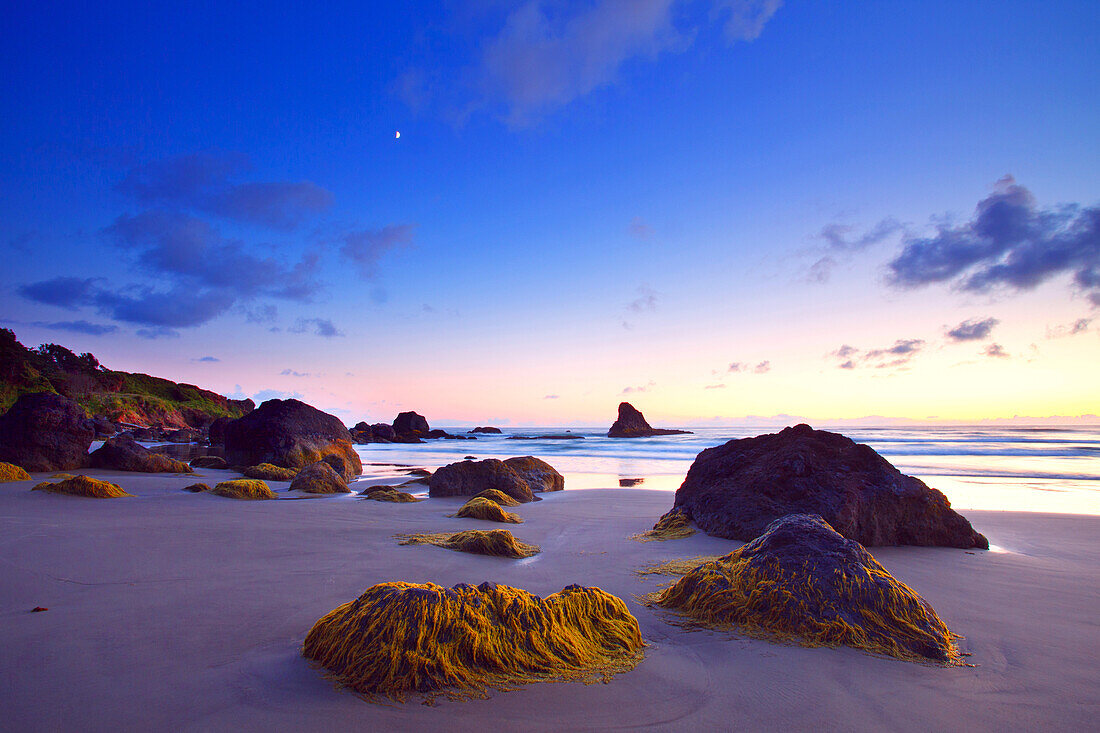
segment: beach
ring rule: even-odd
[[[896,578],[921,594],[956,634],[971,666],[945,667],[907,663],[846,648],[804,648],[712,631],[687,631],[637,600],[667,578],[635,575],[644,565],[678,557],[724,554],[740,544],[700,534],[667,542],[631,542],[672,505],[671,492],[629,488],[566,490],[514,509],[525,521],[511,528],[518,539],[542,546],[540,555],[520,561],[470,555],[430,546],[398,546],[393,534],[494,527],[491,523],[446,517],[463,502],[457,497],[394,505],[344,496],[287,500],[286,483],[272,482],[280,501],[240,502],[180,490],[196,480],[211,484],[238,474],[201,468],[192,476],[81,471],[119,484],[136,498],[99,501],[28,491],[49,474],[0,485],[0,610],[3,631],[0,682],[4,730],[328,730],[350,726],[390,729],[669,730],[722,729],[914,730],[1090,728],[1100,707],[1095,661],[1100,655],[1098,547],[1100,516],[968,510],[966,516],[997,550],[987,552],[915,547],[873,547],[870,551]],[[626,600],[648,646],[640,666],[603,684],[539,683],[469,702],[371,703],[336,687],[299,655],[303,637],[318,618],[376,583],[391,580],[442,584],[500,582],[546,596],[572,583],[599,587]],[[387,482],[381,476],[352,486]]]

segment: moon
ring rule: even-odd
[[[396,131],[395,134],[395,139],[399,139],[401,136],[401,135],[400,131]]]

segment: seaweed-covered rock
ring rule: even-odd
[[[437,585],[390,582],[369,587],[358,599],[342,605],[320,619],[307,634],[302,651],[304,657],[319,662],[341,684],[361,694],[403,700],[408,694],[443,695],[460,699],[472,695],[483,695],[488,687],[506,688],[533,681],[606,679],[612,673],[629,671],[641,660],[643,644],[638,623],[621,600],[597,588],[570,586],[544,600],[517,588],[486,583],[476,587],[464,584],[448,589]]]
[[[226,498],[246,500],[265,500],[278,499],[265,481],[257,479],[237,479],[218,483],[213,489],[210,489],[208,493]]]
[[[116,484],[80,475],[55,483],[43,482],[33,487],[31,491],[40,491],[89,498],[117,498],[133,496]]]
[[[169,472],[174,473],[191,473],[192,469],[186,463],[152,451],[137,443],[131,435],[119,434],[108,440],[88,457],[88,466],[95,468],[102,468],[126,471],[153,473]]]
[[[225,449],[227,463],[238,465],[252,465],[268,463],[290,468],[302,468],[333,454],[342,456],[357,474],[362,473],[362,463],[352,444],[351,434],[339,419],[297,400],[276,400],[265,401],[261,406],[243,417],[228,424],[225,429]]]
[[[682,509],[673,509],[661,517],[651,530],[633,536],[630,538],[640,542],[655,541],[662,541],[685,538],[695,534],[696,530],[691,524],[688,515]]]
[[[626,401],[619,404],[617,418],[609,430],[607,436],[613,438],[629,438],[679,434],[690,434],[690,431],[671,429],[662,429],[652,428],[645,419],[642,413]]]
[[[519,506],[520,502],[514,499],[510,496],[496,489],[486,489],[473,496],[472,498],[484,498],[495,502],[503,507],[510,507]]]
[[[791,514],[772,522],[762,536],[723,557],[699,565],[671,587],[658,594],[655,604],[677,610],[703,623],[718,626],[732,625],[784,639],[793,639],[810,646],[846,645],[904,659],[925,659],[949,663],[959,658],[951,633],[927,602],[911,589],[895,579],[858,543],[843,537],[818,515]]]
[[[245,477],[265,481],[292,481],[299,471],[294,468],[286,468],[269,463],[262,463],[255,466],[250,466],[243,468],[242,472]]]
[[[530,485],[513,467],[498,459],[486,459],[481,461],[465,461],[453,463],[436,470],[429,479],[429,496],[434,497],[457,496],[471,496],[486,489],[496,489],[520,502],[530,502],[536,499]]]
[[[541,551],[539,547],[518,541],[509,530],[502,529],[491,530],[468,530],[456,533],[427,533],[398,535],[400,545],[428,544],[462,552],[508,558],[519,559],[533,556]]]
[[[289,487],[291,491],[300,491],[308,493],[322,494],[351,493],[347,484],[327,461],[319,461],[302,469],[294,478]]]
[[[197,457],[189,462],[192,468],[219,469],[223,469],[227,468],[227,464],[223,457],[211,455]]]
[[[548,463],[540,459],[530,456],[505,458],[504,464],[516,472],[523,480],[527,482],[532,491],[537,493],[553,491],[559,491],[564,489],[564,477]]]
[[[334,469],[337,474],[346,482],[351,481],[358,475],[353,466],[348,463],[343,456],[333,454],[325,456],[322,460]]]
[[[206,492],[211,490],[210,486],[204,483],[197,483],[186,486],[182,490],[193,493],[197,493]]]
[[[53,393],[40,392],[21,395],[7,412],[0,419],[0,461],[12,463],[32,472],[67,470],[84,467],[88,449],[94,437],[93,425],[78,405],[64,397]]]
[[[869,446],[855,443],[848,437],[799,425],[777,433],[731,441],[700,452],[675,496],[674,507],[682,510],[704,532],[719,537],[747,541],[759,536],[773,520],[790,513],[817,513],[844,536],[866,545],[914,545],[988,549],[988,541],[963,517],[952,510],[946,496],[916,478],[903,475]]]
[[[369,500],[392,503],[415,503],[422,500],[409,493],[402,491],[398,487],[390,485],[374,485],[360,492],[360,496]]]
[[[467,518],[504,523],[521,523],[524,521],[518,515],[504,511],[499,504],[489,499],[479,497],[475,497],[466,502],[455,514],[448,516],[459,518]]]
[[[31,476],[22,468],[13,464],[4,462],[0,462],[0,482],[6,482],[26,480],[30,480]]]

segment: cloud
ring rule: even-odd
[[[1046,335],[1047,339],[1063,338],[1078,335],[1088,331],[1093,319],[1089,318],[1081,318],[1071,324],[1058,326],[1052,328],[1048,327]]]
[[[164,338],[179,338],[180,334],[174,329],[163,326],[155,326],[157,327],[139,329],[135,331],[136,335],[144,339],[153,340]]]
[[[646,385],[636,386],[630,386],[623,389],[621,394],[642,393],[646,392],[657,384],[653,381],[649,381]]]
[[[717,389],[723,389],[728,386],[725,384],[715,384],[711,385],[707,385],[703,388],[706,390]]]
[[[555,394],[546,394],[543,399],[550,400],[554,400],[559,399],[559,395]]]
[[[941,224],[931,237],[904,236],[902,250],[888,265],[889,281],[899,288],[914,288],[936,283],[948,283],[961,291],[982,293],[997,288],[1012,291],[1028,290],[1060,274],[1071,273],[1076,287],[1086,293],[1094,306],[1100,306],[1100,207],[1084,208],[1076,204],[1050,208],[1039,207],[1030,191],[1017,183],[1012,176],[1006,176],[997,183],[989,196],[979,202],[971,219],[956,226]]]
[[[42,321],[25,322],[8,320],[5,322],[51,330],[64,331],[96,336],[104,335],[118,331],[117,326],[92,323],[84,320],[48,322]]]
[[[363,277],[372,278],[377,274],[378,262],[384,254],[392,250],[412,244],[416,224],[388,225],[380,229],[365,230],[350,232],[344,235],[342,253],[356,265]]]
[[[301,400],[305,398],[300,392],[288,392],[269,389],[265,389],[254,394],[253,398],[257,404],[273,399],[294,399]]]
[[[240,152],[205,151],[156,161],[150,161],[132,168],[116,189],[144,204],[189,209],[231,220],[280,229],[293,229],[303,220],[327,210],[334,199],[330,192],[309,181],[287,182],[233,182],[250,168],[248,157]]]
[[[318,264],[315,256],[306,256],[290,268],[272,258],[255,255],[249,252],[242,241],[223,238],[217,230],[205,221],[184,213],[162,210],[149,210],[136,215],[121,215],[103,232],[119,247],[136,255],[138,264],[149,272],[167,275],[192,287],[219,288],[248,297],[262,295],[307,302],[321,286],[312,278]]]
[[[635,313],[639,313],[656,310],[658,303],[659,294],[647,286],[642,285],[637,290],[639,296],[626,305],[627,309]]]
[[[275,305],[268,304],[244,308],[245,319],[247,323],[266,324],[272,323],[276,319],[278,311]]]
[[[292,370],[288,368],[281,371],[280,374],[282,376],[305,377],[309,377],[313,374],[306,372],[308,373],[303,373]]]
[[[949,339],[954,342],[959,342],[979,340],[985,339],[989,337],[993,328],[999,323],[999,320],[991,317],[982,320],[974,319],[970,319],[963,322],[954,328],[947,331],[946,334]]]
[[[178,287],[166,292],[156,292],[146,288],[139,288],[118,292],[102,290],[94,294],[90,302],[99,312],[110,316],[114,320],[169,329],[193,327],[204,324],[227,311],[235,299],[231,293],[220,291],[198,291]]]
[[[1009,354],[1005,352],[1002,346],[997,343],[990,343],[983,352],[986,356],[994,358],[1009,358]]]
[[[737,373],[745,370],[748,366],[740,362],[731,362],[728,367],[727,373]]]
[[[32,253],[31,242],[39,236],[37,231],[32,230],[22,233],[10,238],[7,242],[8,247],[23,255],[29,255]]]
[[[771,366],[770,361],[765,360],[760,362],[753,367],[753,372],[757,374],[761,374],[769,372],[771,370]]]
[[[485,98],[480,104],[499,100],[504,106],[506,120],[512,126],[524,125],[557,108],[615,82],[623,65],[636,58],[654,59],[664,52],[680,52],[690,47],[696,28],[677,30],[673,20],[686,16],[687,0],[601,0],[567,5],[528,0],[509,12],[499,30],[479,44],[485,49],[474,75]],[[723,23],[728,42],[755,40],[781,4],[781,0],[720,0],[712,3],[711,19]],[[400,92],[416,104],[425,100],[423,77],[410,70],[399,81]]]
[[[861,352],[858,348],[845,344],[827,356],[839,360],[838,369],[852,370],[858,367],[867,367],[881,369],[900,367],[907,365],[911,360],[923,350],[926,342],[920,339],[898,339],[890,346]]]
[[[292,333],[303,333],[310,332],[315,335],[328,338],[346,336],[343,332],[337,329],[331,320],[319,318],[308,318],[310,319],[299,318],[293,327],[289,329]]]
[[[221,361],[221,359],[211,356],[204,356],[197,358],[193,358],[192,361],[197,362],[212,363],[216,363]]]
[[[72,310],[76,310],[82,305],[86,304],[97,290],[99,279],[93,278],[58,277],[50,280],[19,286],[18,291],[21,296],[29,300],[44,304],[53,305]]]
[[[832,223],[825,226],[815,235],[815,239],[824,240],[827,254],[819,258],[809,269],[806,280],[821,284],[828,282],[834,269],[842,263],[850,260],[852,254],[866,249],[884,240],[902,228],[901,224],[893,218],[885,218],[866,231],[859,234],[854,226],[840,223]]]
[[[628,233],[636,239],[644,241],[650,239],[653,233],[653,229],[643,221],[641,217],[635,216],[631,221],[628,227]]]
[[[825,283],[830,279],[832,271],[838,264],[836,259],[829,256],[825,256],[816,261],[810,268],[807,277],[809,281],[817,283]]]

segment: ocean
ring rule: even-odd
[[[980,427],[911,426],[876,428],[835,428],[857,442],[867,443],[902,471],[945,493],[956,509],[1006,510],[1100,515],[1100,426],[1068,427]],[[503,435],[478,435],[476,441],[433,440],[420,444],[375,444],[355,446],[364,462],[364,477],[394,476],[394,466],[388,464],[434,468],[472,456],[478,459],[530,455],[546,460],[566,477],[566,490],[628,486],[640,489],[673,491],[678,488],[696,455],[704,449],[734,439],[775,431],[756,427],[696,428],[694,434],[634,439],[607,439],[605,428],[502,428]],[[512,440],[508,437],[568,433],[579,436],[584,440]],[[450,433],[465,434],[465,429],[446,428]]]

